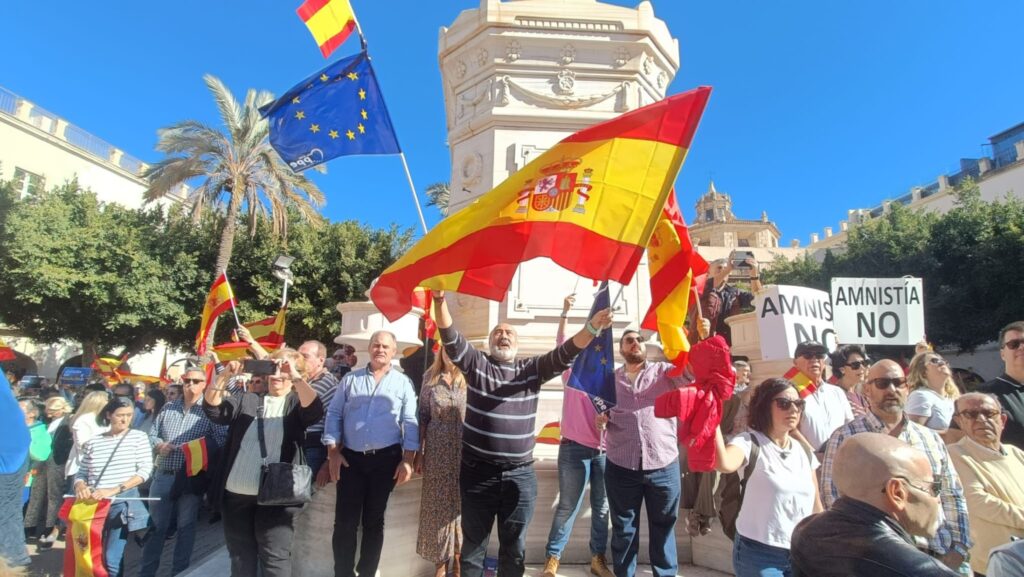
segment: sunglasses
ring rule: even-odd
[[[940,357],[933,357],[928,359],[927,363],[935,366],[940,367],[948,365],[947,361]]]
[[[804,409],[806,402],[805,400],[794,400],[780,397],[772,399],[774,403],[781,411],[788,411],[791,407],[795,406],[801,413]]]
[[[936,497],[941,493],[942,487],[942,482],[937,480],[927,483],[925,487],[921,487],[912,483],[907,477],[901,476],[896,476],[895,478],[902,480],[909,486],[922,492],[928,493],[931,497]]]
[[[628,344],[639,343],[641,344],[645,342],[645,340],[643,337],[639,337],[627,336],[622,339],[624,344]]]
[[[1003,346],[1011,350],[1016,350],[1020,348],[1023,343],[1024,345],[1024,339],[1017,338],[1019,339],[1012,339],[1005,342]]]
[[[894,386],[897,389],[902,389],[907,387],[907,382],[906,378],[901,377],[899,378],[878,378],[870,380],[869,383],[870,383],[880,390],[884,390]]]
[[[182,379],[183,384],[201,384],[205,382],[205,379],[189,379],[185,378],[187,379]]]
[[[855,370],[860,370],[861,368],[865,368],[869,367],[870,359],[866,359],[859,361],[854,361],[848,363],[845,365]]]
[[[815,359],[819,360],[823,360],[827,357],[825,353],[814,353],[806,352],[799,355],[802,358],[806,360],[811,360]]]
[[[1002,413],[1001,411],[991,410],[964,410],[955,414],[957,415],[970,420],[977,420],[982,416],[991,421],[995,421]]]

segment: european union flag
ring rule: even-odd
[[[608,328],[590,342],[575,360],[572,368],[568,386],[582,391],[588,395],[598,413],[604,413],[616,405],[612,331]],[[610,307],[610,299],[608,281],[603,281],[595,298],[590,314],[591,317],[599,311]]]
[[[262,115],[270,120],[270,143],[282,158],[294,171],[299,172],[340,156],[367,154],[395,154],[401,151],[368,57],[365,51],[351,57],[337,61],[303,81],[274,102],[259,109]]]

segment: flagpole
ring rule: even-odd
[[[284,284],[281,304],[281,308],[284,308],[286,306],[288,289],[289,281],[284,279]]]
[[[401,157],[402,162],[407,179],[414,201],[417,210],[418,216],[425,234],[429,232],[427,225],[426,225],[424,216],[411,175],[404,152],[400,152],[399,156]]]
[[[239,319],[237,312],[233,290],[231,287],[230,282],[226,274],[226,268],[222,273],[225,279],[225,283],[228,285],[231,296],[229,301],[231,305],[232,311],[236,320],[236,325],[240,327],[242,325]],[[211,331],[212,336],[213,331]]]
[[[622,284],[621,284],[618,292],[613,302],[611,303],[610,308],[615,311],[615,306],[622,295],[624,291],[624,289],[626,285]]]

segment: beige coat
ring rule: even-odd
[[[970,563],[973,570],[980,573],[986,573],[989,553],[992,548],[1009,542],[1011,536],[1024,537],[1024,452],[1014,446],[1006,444],[1001,445],[1005,455],[987,448],[964,436],[958,443],[948,446],[950,457],[963,485],[970,519],[970,532],[973,543]]]

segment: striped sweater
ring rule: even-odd
[[[449,356],[464,374],[467,382],[467,402],[463,433],[464,454],[474,459],[503,464],[530,462],[535,444],[535,422],[541,385],[568,368],[581,350],[570,340],[548,353],[539,356],[502,363],[471,347],[463,336],[454,328],[441,329],[442,341]]]
[[[97,436],[86,442],[83,449],[80,468],[75,477],[75,481],[82,480],[88,485],[97,489],[116,487],[137,475],[144,481],[150,477],[153,469],[153,460],[151,444],[147,435],[141,431],[130,429],[124,435],[116,437],[105,434]],[[116,447],[117,453],[113,454]]]

